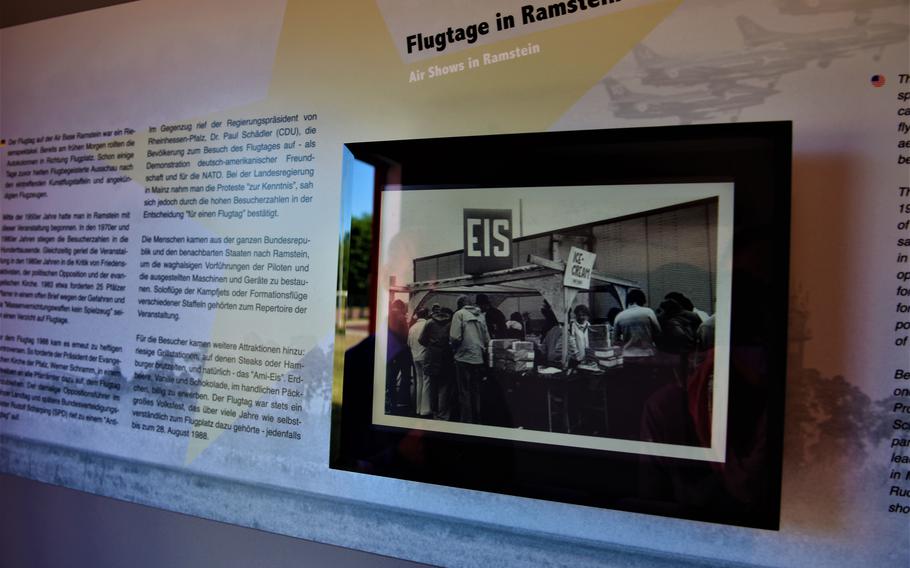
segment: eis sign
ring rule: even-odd
[[[498,270],[512,268],[512,211],[508,209],[464,209],[464,273],[469,274],[478,274]]]

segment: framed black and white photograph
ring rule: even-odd
[[[729,183],[684,184],[385,191],[381,208],[377,310],[377,337],[375,356],[373,424],[559,445],[716,461],[724,459],[728,381],[733,186]],[[592,254],[593,266],[584,282],[565,282],[577,250]],[[693,429],[669,400],[692,398]]]
[[[339,353],[344,352],[343,368],[337,368],[332,466],[368,473],[568,502],[770,528],[777,525],[781,425],[786,344],[789,124],[766,124],[538,134],[347,144],[345,186],[349,207],[342,257]]]

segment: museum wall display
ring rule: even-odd
[[[342,3],[142,0],[0,29],[0,472],[198,517],[420,562],[441,565],[696,565],[720,562],[768,566],[904,565],[910,558],[910,55],[907,0],[568,0],[564,2],[360,0]]]

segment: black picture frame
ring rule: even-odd
[[[343,364],[335,367],[330,467],[355,472],[582,505],[774,530],[779,528],[784,401],[786,371],[792,126],[789,121],[497,135],[345,144],[347,159],[356,159],[374,168],[368,337],[344,351],[341,336],[335,348],[343,353]],[[729,382],[724,461],[716,462],[626,452],[376,424],[373,419],[378,267],[382,191],[402,191],[642,185],[733,183],[729,333]],[[347,247],[343,236],[339,277],[340,298],[348,288]]]

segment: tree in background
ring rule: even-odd
[[[348,285],[347,306],[352,307],[368,307],[369,303],[371,246],[372,236],[372,214],[367,214],[352,219],[350,235],[346,235],[346,241],[350,242],[348,265]]]

